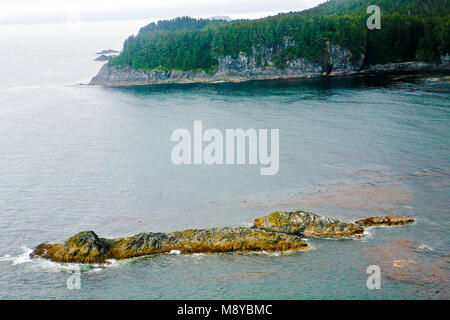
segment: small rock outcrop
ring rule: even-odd
[[[118,56],[116,55],[105,55],[103,54],[93,60],[96,61],[108,61],[112,59],[112,58]]]
[[[416,221],[413,218],[404,216],[398,216],[390,215],[392,216],[378,217],[371,217],[356,221],[355,224],[362,226],[368,227],[373,226],[396,226],[414,223]]]
[[[119,53],[119,51],[111,49],[107,49],[103,50],[99,52],[95,53],[98,55],[111,54],[115,53]]]
[[[173,250],[177,250],[183,253],[215,253],[238,252],[255,252],[259,251],[274,252],[282,252],[308,249],[308,245],[297,236],[279,233],[269,232],[257,229],[238,227],[228,227],[224,228],[203,229],[199,230],[193,229],[168,233],[141,233],[131,237],[111,239],[99,238],[93,231],[83,231],[70,238],[63,244],[41,244],[31,253],[31,257],[40,257],[63,263],[96,263],[101,264],[106,263],[108,259],[123,259],[169,252]]]
[[[277,211],[263,217],[258,218],[254,220],[254,227],[260,228],[268,231],[299,235],[308,237],[331,238],[358,238],[363,235],[364,229],[356,224],[343,222],[324,217],[311,213],[302,211],[290,212],[281,212]]]

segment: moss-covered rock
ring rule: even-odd
[[[109,259],[123,259],[168,252],[175,250],[185,253],[206,253],[251,252],[263,251],[272,252],[282,252],[307,249],[308,245],[299,236],[325,238],[360,238],[363,234],[364,230],[362,226],[377,226],[386,225],[391,226],[407,224],[414,222],[413,218],[401,216],[373,217],[351,223],[347,223],[303,211],[289,212],[277,212],[255,219],[253,228],[235,227],[204,229],[191,229],[167,233],[141,233],[130,237],[111,239],[100,238],[92,231],[83,231],[69,238],[65,243],[55,244],[42,243],[31,253],[31,257],[41,257],[58,262],[77,263],[96,263],[103,264]]]
[[[287,234],[300,235],[309,237],[330,238],[337,238],[358,237],[362,236],[364,229],[356,224],[350,223],[346,223],[317,215],[312,213],[302,211],[292,212],[283,212],[277,211],[266,216],[255,219],[254,226],[267,231],[287,233]]]
[[[70,238],[63,244],[41,244],[31,253],[31,257],[40,257],[59,262],[84,263],[104,263],[109,259],[122,259],[168,252],[175,250],[185,253],[213,253],[262,251],[273,252],[282,252],[307,249],[308,245],[297,236],[264,231],[259,229],[238,227],[234,228],[193,229],[168,233],[141,233],[134,236],[125,238],[109,239],[100,238],[92,231],[81,232]]]
[[[392,216],[378,217],[378,216],[366,218],[361,220],[356,221],[355,224],[368,227],[371,226],[396,226],[414,223],[415,221],[413,218],[405,216],[398,216],[390,215]]]

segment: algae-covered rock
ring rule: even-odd
[[[92,231],[83,231],[71,237],[63,244],[41,244],[31,253],[31,257],[40,257],[59,262],[86,263],[104,263],[109,259],[123,259],[168,252],[175,250],[185,253],[213,253],[265,251],[270,252],[282,252],[307,249],[308,245],[299,236],[326,238],[359,238],[363,236],[364,230],[362,226],[401,225],[414,222],[413,218],[398,216],[376,217],[368,218],[351,223],[347,223],[303,211],[294,212],[274,212],[266,216],[255,219],[253,228],[232,227],[205,229],[191,229],[167,233],[141,233],[130,237],[111,239],[100,238]]]
[[[281,252],[307,249],[307,243],[297,236],[271,232],[250,228],[236,227],[237,228],[192,229],[168,233],[141,233],[134,236],[125,238],[109,239],[100,238],[92,231],[81,232],[70,238],[63,244],[41,244],[31,253],[31,257],[40,257],[59,262],[86,263],[104,263],[109,259],[122,259],[168,252],[175,250],[185,253],[210,253],[243,252],[261,251],[274,252]]]
[[[62,262],[74,262],[79,261],[85,263],[101,263],[108,259],[112,245],[111,240],[100,238],[92,231],[83,231],[71,237],[63,244],[48,244],[44,243],[40,245],[31,253],[31,257],[35,257],[39,256],[45,258],[55,261]]]
[[[301,211],[295,212],[274,212],[269,215],[255,219],[254,224],[255,227],[268,231],[279,232],[296,235],[301,235],[311,237],[336,238],[358,237],[362,236],[364,229],[356,224],[350,223],[346,223],[317,215],[312,213]]]
[[[398,216],[390,215],[392,216],[378,217],[378,216],[366,218],[361,220],[356,221],[355,224],[368,227],[371,226],[396,226],[408,224],[415,222],[413,218],[405,216]]]

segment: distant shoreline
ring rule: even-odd
[[[327,75],[319,73],[284,74],[244,76],[235,75],[229,76],[220,76],[216,77],[216,74],[209,75],[204,72],[171,70],[166,72],[158,70],[151,70],[147,71],[128,68],[120,68],[103,65],[98,74],[92,79],[88,85],[99,85],[107,87],[116,87],[139,86],[162,84],[192,84],[237,83],[251,81],[278,80],[317,79],[336,79],[357,77],[388,76],[397,76],[400,78],[435,76],[442,76],[444,82],[450,80],[446,77],[450,75],[450,64],[432,64],[420,62],[405,62],[371,66],[369,68],[359,71],[345,71],[333,72]],[[144,73],[155,79],[146,81],[138,80]],[[172,78],[173,73],[177,74]],[[137,79],[133,81],[133,76]]]

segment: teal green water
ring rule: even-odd
[[[399,81],[372,78],[368,79],[281,81],[108,88],[79,85],[95,74],[101,64],[92,61],[95,52],[108,48],[118,48],[125,37],[141,25],[112,24],[108,25],[86,25],[74,30],[65,26],[5,27],[0,30],[0,127],[0,298],[53,299],[369,299],[447,299],[449,291],[449,152],[450,136],[449,83],[423,78]],[[169,254],[117,262],[109,266],[81,266],[81,290],[69,290],[65,285],[73,266],[27,259],[29,251],[41,242],[61,242],[80,230],[93,230],[102,237],[118,237],[144,232],[241,225],[250,225],[254,218],[274,210],[307,210],[346,221],[374,215],[399,214],[413,216],[418,222],[412,226],[370,229],[366,238],[357,241],[309,240],[312,249],[306,252],[277,255],[258,254],[186,255]],[[276,176],[260,176],[258,166],[174,166],[170,159],[172,131],[178,128],[192,129],[194,120],[202,120],[205,128],[278,128],[280,132],[280,170]],[[381,269],[381,290],[369,290],[366,285],[368,265],[378,265]]]

